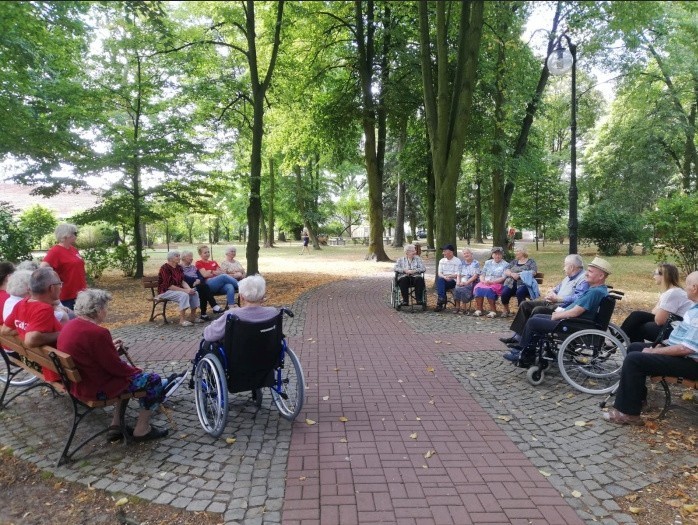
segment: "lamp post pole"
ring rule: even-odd
[[[577,47],[565,33],[558,40],[558,45],[548,58],[547,62],[551,75],[564,75],[571,68],[571,122],[570,127],[571,135],[570,150],[571,164],[570,175],[568,232],[569,242],[569,254],[576,254],[578,250],[578,194],[576,173],[577,155],[576,149],[577,131],[577,112],[576,77]],[[567,43],[569,51],[561,47],[561,40],[564,36]],[[571,61],[567,60],[566,53],[571,56]]]

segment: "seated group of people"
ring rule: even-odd
[[[465,313],[465,305],[475,298],[476,309],[473,315],[478,317],[483,315],[484,300],[487,299],[490,311],[486,316],[492,318],[497,317],[496,301],[500,297],[503,309],[502,317],[511,316],[509,306],[511,298],[515,296],[520,306],[527,297],[537,298],[538,294],[538,287],[534,277],[538,271],[536,262],[529,256],[525,247],[516,247],[514,260],[508,262],[503,259],[503,251],[501,247],[494,247],[491,251],[491,258],[481,267],[470,249],[466,247],[462,252],[462,259],[455,256],[455,248],[449,244],[442,248],[443,258],[439,261],[436,284],[438,298],[435,311],[439,312],[445,309],[447,289],[453,291],[456,314]],[[407,304],[409,288],[414,286],[416,290],[416,297],[421,299],[424,288],[423,275],[425,268],[413,245],[409,244],[405,248],[405,256],[397,261],[395,267],[402,296],[403,304]]]
[[[216,294],[225,294],[228,306],[235,304],[235,295],[239,287],[239,281],[245,278],[245,270],[236,259],[236,247],[229,247],[225,252],[226,260],[219,265],[216,261],[212,260],[209,247],[204,244],[197,249],[200,259],[194,263],[192,251],[170,251],[167,255],[167,262],[161,266],[158,276],[158,297],[179,303],[179,324],[184,327],[210,320],[206,310],[209,305],[216,314],[223,311],[214,298]],[[197,308],[201,308],[201,314],[197,317]],[[185,317],[189,309],[189,320]]]
[[[679,285],[679,271],[673,264],[659,264],[654,273],[655,282],[663,289],[658,301],[652,312],[633,311],[620,326],[631,341],[620,374],[620,381],[613,408],[603,414],[604,419],[617,424],[643,424],[640,413],[647,394],[645,383],[648,376],[661,375],[682,377],[686,379],[698,380],[698,278],[698,272],[689,273],[683,290]],[[511,349],[503,357],[521,367],[529,367],[535,358],[535,341],[555,330],[563,319],[582,319],[593,320],[602,300],[609,293],[605,282],[611,271],[611,265],[604,259],[597,257],[589,264],[585,274],[582,259],[577,255],[568,255],[564,263],[565,278],[541,300],[522,302],[510,328],[515,334],[499,339]],[[666,342],[656,341],[671,314],[681,320]]]

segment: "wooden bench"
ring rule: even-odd
[[[429,258],[429,254],[431,253],[435,253],[437,249],[433,248],[425,247],[426,248],[421,248],[421,253],[425,255],[424,256],[425,258]]]
[[[331,245],[338,246],[342,245],[342,246],[346,244],[346,242],[343,238],[339,237],[335,237],[331,239],[330,238],[329,244]]]
[[[157,293],[158,285],[158,276],[144,276],[142,279],[142,284],[144,288],[148,288],[151,292],[151,296],[148,300],[152,302],[152,306],[151,315],[149,321],[154,322],[156,318],[162,316],[164,324],[168,324],[169,322],[166,316],[166,310],[167,304],[173,301],[167,299],[159,298]],[[240,307],[240,298],[239,293],[236,293],[236,304]],[[214,294],[214,296],[225,296],[225,293],[220,293],[218,294]],[[161,305],[163,310],[156,313],[156,310]],[[226,309],[228,305],[226,304]]]
[[[9,335],[0,335],[0,346],[8,351],[0,351],[8,373],[0,399],[0,410],[6,408],[10,402],[22,394],[36,387],[46,387],[52,390],[55,398],[58,394],[65,394],[70,398],[73,408],[73,418],[71,430],[56,466],[60,466],[65,461],[70,461],[73,455],[85,445],[108,431],[107,427],[88,437],[71,451],[70,448],[78,427],[85,417],[95,409],[118,404],[121,412],[121,430],[127,444],[133,439],[126,430],[125,415],[127,404],[128,399],[145,397],[146,391],[139,391],[123,394],[118,397],[106,400],[88,400],[76,398],[70,391],[70,384],[81,382],[81,376],[71,356],[50,346],[34,347],[26,347],[18,337]],[[11,386],[12,378],[21,371],[28,371],[40,380],[25,386]],[[49,382],[44,379],[43,370],[51,370],[60,376],[61,381]]]

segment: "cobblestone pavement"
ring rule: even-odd
[[[302,362],[308,386],[304,410],[293,425],[280,418],[267,395],[259,412],[245,395],[231,396],[231,416],[222,439],[211,439],[200,427],[189,389],[181,388],[167,411],[157,416],[154,424],[171,428],[170,436],[157,442],[128,447],[96,443],[79,453],[75,462],[57,468],[53,466],[69,427],[55,414],[69,414],[69,403],[35,390],[0,412],[0,444],[62,478],[180,508],[221,512],[225,523],[420,523],[553,523],[632,522],[631,518],[620,513],[611,498],[653,482],[658,464],[689,464],[694,458],[652,452],[626,428],[610,427],[598,419],[597,398],[575,393],[553,374],[535,391],[518,370],[500,360],[497,336],[505,332],[509,322],[426,312],[396,312],[389,307],[389,285],[385,276],[333,283],[310,292],[292,306],[296,316],[285,322],[284,329]],[[114,330],[113,335],[125,340],[136,363],[165,375],[186,368],[200,341],[200,327],[159,326],[153,323]],[[108,423],[111,414],[97,411],[88,426],[98,428]],[[580,428],[573,423],[584,420],[590,424]]]

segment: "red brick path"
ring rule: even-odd
[[[533,523],[577,524],[583,522],[549,482],[441,364],[438,353],[498,347],[494,334],[453,334],[440,336],[415,334],[387,304],[386,279],[371,279],[336,283],[318,290],[308,301],[303,337],[293,338],[290,343],[300,355],[309,387],[303,412],[294,424],[287,473],[287,483],[282,518],[284,524],[402,523],[406,524]],[[306,425],[305,418],[316,421],[315,425]],[[463,323],[474,322],[474,318],[463,318]]]

